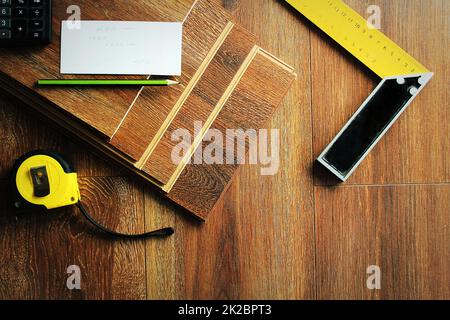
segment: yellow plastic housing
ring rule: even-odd
[[[20,166],[17,171],[16,178],[16,182],[17,190],[23,198],[30,203],[36,205],[45,206],[48,210],[52,209],[76,204],[80,199],[80,193],[76,173],[66,173],[60,163],[52,157],[45,155],[35,155],[25,160]],[[47,171],[50,189],[50,194],[45,197],[35,197],[31,173],[31,168],[45,166]]]

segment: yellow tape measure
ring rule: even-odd
[[[41,206],[48,210],[76,204],[80,201],[80,193],[77,180],[77,175],[63,159],[58,155],[54,153],[42,152],[36,152],[20,159],[16,167],[14,179],[16,190],[16,194],[21,197],[16,197],[15,206],[18,208],[28,205]]]
[[[422,64],[417,61],[401,48],[380,31],[370,26],[365,19],[341,0],[287,0],[287,2],[304,15],[309,20],[321,29],[370,69],[382,78],[393,76],[423,73],[430,72]]]
[[[117,237],[132,239],[141,239],[153,237],[162,237],[169,236],[174,233],[174,229],[169,227],[140,234],[127,234],[121,233],[111,230],[99,223],[92,217],[81,203],[81,197],[76,173],[64,158],[59,153],[38,150],[26,154],[19,158],[14,165],[11,176],[14,206],[21,212],[36,211],[34,210],[44,211],[71,205],[76,205],[87,220],[94,226],[98,228],[107,234]]]
[[[383,79],[380,83],[338,134],[324,150],[317,160],[340,179],[344,181],[348,178],[393,124],[400,115],[432,78],[433,74],[381,32],[373,27],[360,15],[340,0],[285,0],[291,5],[348,51],[370,69]]]

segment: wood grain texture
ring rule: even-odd
[[[262,177],[258,166],[242,166],[225,194],[204,225],[194,221],[148,188],[124,178],[89,178],[96,175],[123,175],[107,161],[100,161],[82,145],[69,145],[69,141],[51,128],[38,126],[36,115],[27,111],[21,103],[0,96],[0,205],[0,298],[59,298],[66,299],[139,298],[158,299],[221,298],[273,299],[354,298],[370,299],[397,298],[423,299],[427,298],[450,299],[449,288],[449,184],[437,172],[448,172],[449,161],[440,155],[448,152],[448,134],[442,118],[448,119],[447,91],[437,90],[445,81],[435,78],[377,148],[382,148],[396,128],[416,119],[416,112],[421,114],[416,128],[396,129],[409,137],[422,135],[422,126],[426,127],[432,140],[439,138],[438,146],[423,146],[423,140],[401,141],[404,165],[416,169],[393,173],[383,165],[371,168],[367,186],[312,187],[314,183],[328,183],[318,171],[314,177],[311,169],[314,158],[336,133],[376,82],[374,78],[349,60],[344,52],[339,52],[308,23],[281,1],[263,0],[225,0],[222,5],[231,10],[235,19],[260,38],[261,45],[296,68],[298,77],[269,126],[281,129],[280,171],[276,176]],[[58,210],[47,216],[17,216],[8,204],[8,188],[5,180],[11,163],[18,155],[35,148],[52,148],[72,156],[85,177],[82,182],[84,198],[96,217],[109,226],[121,230],[144,231],[144,220],[138,215],[145,211],[146,230],[171,225],[177,229],[175,235],[165,240],[151,240],[145,243],[145,262],[140,244],[115,243],[93,234],[90,226],[74,210]],[[433,65],[448,64],[440,30],[426,25],[438,25],[448,14],[450,1],[376,1],[382,9],[384,23],[400,25],[391,37],[434,71]],[[68,293],[65,287],[67,262],[79,262],[89,281],[81,292]],[[382,272],[382,291],[368,291],[365,286],[367,265],[379,262]],[[310,54],[315,61],[322,55],[334,56],[333,61],[320,69],[313,63],[313,74],[329,74],[327,82],[311,81]],[[345,0],[363,14],[368,2]],[[420,27],[429,31],[425,37],[412,34],[407,29]],[[423,24],[416,18],[430,10],[435,17]],[[321,101],[330,102],[329,106],[311,102],[311,92],[317,102],[320,92],[324,93]],[[409,185],[428,172],[427,184]],[[348,114],[337,112],[336,105],[343,105]],[[422,107],[430,114],[423,123]],[[378,180],[384,175],[390,184]],[[393,13],[383,9],[395,6]],[[402,28],[404,21],[409,21],[408,28]],[[120,254],[113,254],[121,244]],[[424,155],[430,147],[432,155]],[[143,188],[143,200],[138,196]],[[339,86],[346,95],[339,94]],[[112,200],[112,193],[120,195]],[[174,1],[178,6],[184,1]],[[328,132],[327,126],[336,130]],[[325,130],[329,136],[322,138]]]
[[[9,174],[16,159],[21,155],[35,149],[52,149],[58,151],[62,151],[65,140],[51,131],[46,129],[47,125],[33,119],[22,110],[26,108],[25,104],[1,92],[0,95],[0,129],[1,139],[0,152],[1,156],[0,167],[0,180],[9,179]]]
[[[106,137],[111,137],[120,122],[138,93],[140,89],[132,88],[118,89],[66,88],[62,89],[48,88],[35,88],[35,83],[38,79],[51,78],[61,78],[59,71],[60,41],[60,26],[61,20],[66,20],[69,16],[66,11],[70,5],[78,5],[82,11],[82,20],[139,20],[146,21],[159,20],[180,18],[180,10],[186,10],[185,2],[177,1],[158,1],[158,7],[154,2],[142,0],[133,1],[132,7],[127,0],[104,0],[100,1],[70,0],[59,0],[54,2],[53,31],[53,43],[43,48],[0,48],[0,55],[2,59],[0,70],[0,77],[5,79],[12,78],[31,90],[35,90],[60,108],[84,122]],[[71,78],[71,76],[64,76],[64,78]]]
[[[84,177],[117,176],[123,174],[123,170],[117,166],[107,165],[109,163],[101,157],[86,152],[86,147],[75,142],[70,139],[59,134],[55,134],[56,125],[49,123],[47,119],[32,111],[31,108],[19,100],[2,92],[0,96],[0,130],[2,137],[2,152],[0,164],[0,179],[7,179],[15,160],[21,155],[37,149],[44,150],[53,150],[64,154],[65,158],[76,168],[79,176]]]
[[[425,2],[420,0],[408,1],[404,0],[380,1],[345,1],[365,17],[367,7],[372,4],[380,6],[382,15],[381,20],[382,31],[435,74],[429,85],[424,89],[349,179],[346,184],[422,183],[437,182],[448,182],[450,178],[450,170],[447,159],[450,151],[450,141],[441,137],[450,135],[448,103],[449,97],[447,76],[450,71],[450,59],[445,50],[437,49],[441,47],[447,48],[450,44],[449,21],[450,8],[447,1],[435,0]],[[313,118],[315,131],[314,140],[314,156],[318,156],[371,92],[380,79],[374,76],[344,50],[337,46],[317,28],[312,28],[312,43]],[[335,183],[335,179],[318,167],[316,184],[326,184]],[[422,22],[424,17],[429,21],[425,26]],[[324,117],[328,119],[325,126],[323,121]]]
[[[315,194],[317,233],[316,237],[317,249],[317,272],[318,298],[325,299],[442,299],[450,297],[449,283],[450,255],[449,247],[450,241],[450,202],[450,185],[405,185],[404,186],[362,187],[348,187],[332,189],[317,187]],[[368,290],[366,284],[368,276],[365,270],[372,265],[378,265],[381,270],[381,290]]]
[[[184,266],[183,262],[184,256],[190,254],[184,251],[181,244],[183,240],[182,235],[182,229],[186,221],[181,212],[166,202],[168,201],[153,193],[148,191],[145,194],[145,218],[147,230],[155,230],[164,227],[170,226],[175,227],[175,234],[167,239],[158,239],[146,242],[146,264],[147,276],[146,280],[147,290],[147,299],[182,299],[186,298],[184,291]]]
[[[209,1],[201,0],[196,2],[183,25],[183,43],[182,76],[177,79],[181,85],[165,87],[147,87],[143,89],[139,98],[135,103],[118,129],[110,143],[137,161],[142,157],[147,148],[153,140],[185,90],[224,30],[229,21],[230,17]]]
[[[57,105],[61,101],[50,99],[37,88],[33,91],[20,80],[10,80],[0,77],[0,83],[4,86],[6,91],[24,101],[29,101],[31,106],[78,138],[84,140],[120,164],[165,192],[170,190],[183,168],[179,166],[167,167],[174,163],[170,157],[173,145],[169,136],[164,134],[168,127],[171,134],[175,127],[190,128],[194,120],[206,121],[204,131],[211,124],[242,73],[237,71],[251,48],[256,47],[253,42],[255,39],[238,26],[239,33],[235,33],[228,39],[229,33],[233,28],[230,15],[217,3],[204,0],[198,0],[188,12],[184,25],[183,74],[180,81],[186,85],[145,89],[157,91],[159,96],[140,96],[141,90],[136,94],[131,106],[122,111],[113,109],[101,102],[93,109],[79,107],[80,101],[72,103],[69,96],[63,96],[68,92],[52,88],[47,90],[64,92],[57,98],[69,101],[70,106],[76,108],[76,113]],[[180,4],[176,1],[173,7],[163,5],[158,9],[152,5],[145,7],[145,3],[137,2],[143,7],[141,15],[149,11],[155,11],[146,18],[152,17],[156,20],[165,10],[172,11],[179,10]],[[87,122],[81,114],[88,114],[101,126],[106,125],[109,132],[102,132],[108,137],[98,135],[98,128]],[[141,112],[139,105],[141,99],[148,99],[148,103],[157,108]],[[29,53],[28,57],[24,57],[23,65],[30,64],[32,59],[50,58],[50,56],[33,55]],[[97,10],[101,9],[94,4],[92,10],[87,2],[80,3],[89,14],[98,14]],[[96,100],[96,96],[81,96],[72,91],[75,99],[86,99],[91,103]],[[111,5],[111,10],[118,10],[125,4],[118,0]],[[55,20],[59,21],[61,7],[68,3],[59,3],[55,13]],[[108,105],[123,105],[112,96],[108,96]],[[144,131],[152,128],[158,130],[150,139]],[[4,58],[11,64],[16,57],[10,57],[11,52],[6,51]],[[113,120],[103,112],[106,110],[119,118]],[[264,82],[277,81],[276,77],[268,76]],[[259,82],[260,87],[253,90],[262,90],[267,83]],[[54,42],[48,49],[56,46],[60,39],[56,37]],[[272,66],[274,68],[284,68],[281,62]],[[278,91],[285,92],[285,88],[282,82]],[[103,88],[102,92],[115,92],[117,91]],[[224,41],[227,41],[219,55],[217,55]],[[196,141],[191,148],[195,149],[198,144]],[[106,138],[114,135],[112,142]],[[152,154],[154,150],[154,158],[148,159]],[[210,200],[216,203],[217,197]],[[268,55],[266,59],[273,59]],[[246,112],[245,108],[239,111]],[[30,68],[34,70],[35,64]],[[221,80],[216,79],[221,75]]]
[[[0,206],[0,256],[0,299],[144,299],[146,295],[145,278],[145,248],[142,242],[114,241],[103,236],[90,226],[79,213],[70,208],[54,210],[45,214],[34,213],[24,214],[15,214],[9,201],[1,201]],[[142,188],[138,185],[133,185],[129,180],[121,178],[87,178],[80,181],[83,200],[93,216],[108,226],[127,232],[142,232],[144,223]],[[66,286],[67,268],[71,265],[78,265],[81,270],[81,290],[70,291]],[[3,179],[0,184],[0,192],[7,200],[8,186]],[[110,215],[110,211],[116,214]]]
[[[194,127],[197,121],[197,126],[203,127],[223,96],[224,96],[241,67],[255,45],[255,38],[242,28],[238,26],[234,26],[230,33],[208,66],[203,75],[181,108],[143,167],[143,170],[164,184],[167,184],[177,168],[178,164],[172,160],[172,152],[177,145],[186,149],[190,147],[201,132],[194,132]],[[190,141],[181,142],[173,139],[173,135],[178,130],[183,130],[191,135]],[[241,113],[251,119],[252,115],[246,113],[246,107],[244,103],[241,103],[243,109]],[[279,79],[275,75],[272,80]]]
[[[149,298],[161,297],[197,299],[311,299],[315,297],[314,248],[313,182],[309,167],[312,161],[311,146],[310,107],[309,82],[309,31],[299,23],[297,16],[275,1],[242,1],[234,6],[234,18],[262,39],[262,45],[294,66],[300,73],[268,128],[281,128],[280,172],[274,176],[261,177],[259,166],[241,166],[227,192],[203,225],[181,218],[176,208],[164,207],[160,214],[152,213],[153,219],[162,219],[167,212],[172,213],[175,217],[176,232],[174,242],[158,243],[158,254],[152,250],[154,244],[148,243],[147,258],[159,257],[158,268],[149,269],[148,280],[149,288],[170,288],[170,292],[148,291]],[[146,208],[158,208],[158,202],[147,196]]]

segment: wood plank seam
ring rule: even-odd
[[[185,16],[182,22],[184,24],[189,17],[195,7],[196,7],[197,3],[201,0],[195,0],[191,6],[189,10]]]
[[[200,133],[203,126],[221,99],[255,45],[255,37],[237,24],[230,33],[213,59],[208,66],[203,75],[160,140],[149,158],[142,169],[162,184],[167,184],[175,171],[181,159],[177,157],[178,160],[172,158],[174,149],[183,146],[184,154],[179,154],[182,158],[192,144],[192,140],[196,138]],[[174,135],[181,130],[190,134],[192,138],[177,142]]]
[[[163,191],[168,193],[172,188],[178,179],[181,173],[182,172],[200,144],[203,140],[207,132],[214,122],[225,104],[237,86],[251,63],[255,57],[261,49],[259,46],[255,45],[252,49],[235,76],[228,87],[215,107],[213,111],[203,126],[200,133],[194,140],[189,150],[183,158],[177,167],[175,171],[171,177],[168,183],[163,187]]]
[[[297,75],[294,68],[279,58],[273,55],[273,54],[262,48],[260,48],[260,53],[266,56],[267,58],[271,60],[280,67],[288,71],[293,74],[296,79],[297,77]]]
[[[129,113],[140,96],[143,90],[144,90],[144,86],[141,86],[140,90],[139,91],[129,107],[127,111],[117,127],[114,131],[110,139],[110,141],[112,140],[120,128],[127,117]],[[149,76],[145,79],[150,79],[151,76]]]
[[[176,103],[174,107],[166,119],[157,133],[148,146],[146,150],[138,162],[135,163],[135,167],[141,170],[144,166],[147,161],[165,132],[166,132],[171,123],[180,110],[183,105],[209,65],[227,37],[230,33],[234,26],[234,22],[229,22],[224,29],[220,36],[217,40],[213,46],[205,59],[187,86],[186,86],[185,90]]]

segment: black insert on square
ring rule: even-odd
[[[321,160],[325,162],[339,173],[342,177],[346,177],[377,141],[407,104],[414,96],[422,85],[419,82],[420,76],[415,76],[407,78],[386,79],[370,99],[351,121],[329,148],[326,153],[322,155]]]

